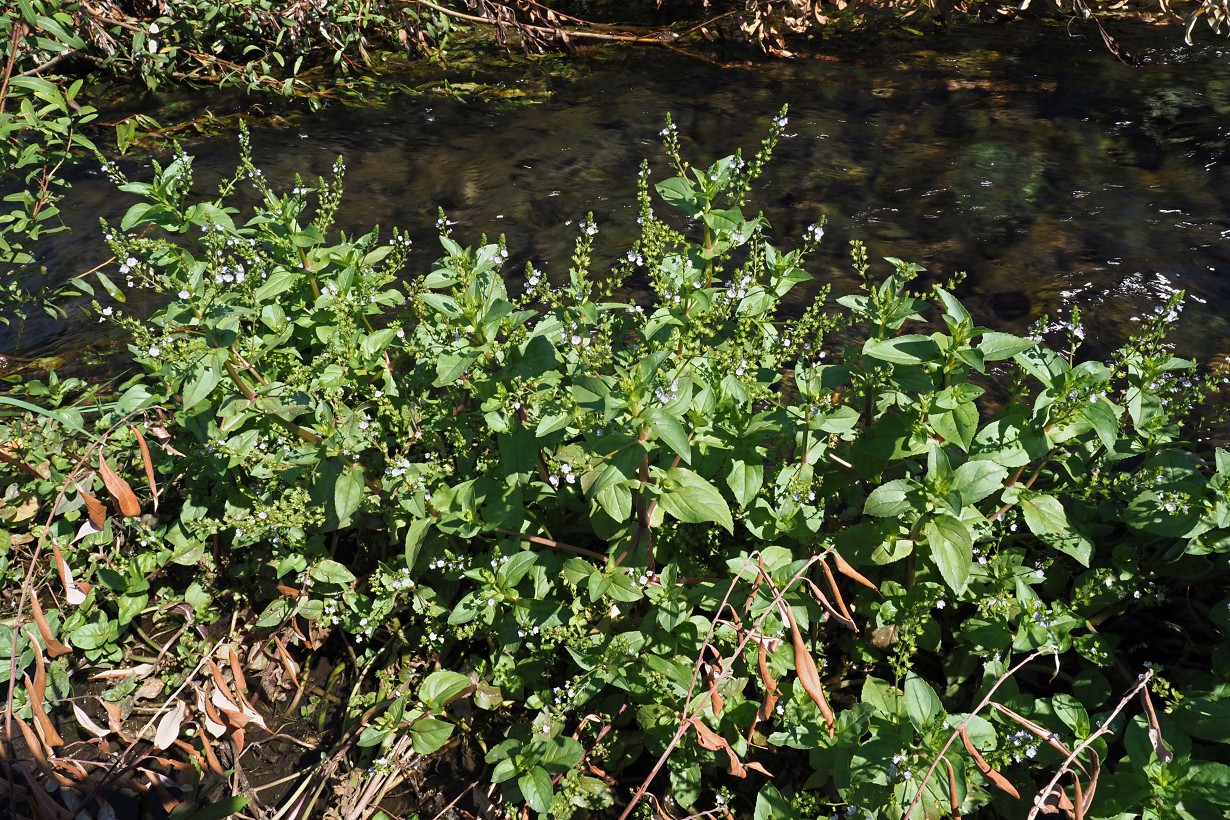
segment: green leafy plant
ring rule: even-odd
[[[1173,355],[1165,336],[1182,308],[1175,297],[1106,362],[1082,359],[1080,314],[1026,338],[979,326],[953,293],[960,282],[922,284],[923,268],[896,259],[874,276],[864,246],[851,244],[860,289],[791,316],[783,306],[825,229],[817,222],[788,251],[746,203],[787,122],[784,110],[753,157],[732,154],[700,169],[683,160],[672,124],[662,130],[671,177],[651,184],[649,164],[638,177],[639,237],[605,270],[594,263],[594,219],[583,221],[568,271],[506,273],[503,240],[464,247],[440,220],[443,255],[424,275],[407,275],[411,248],[402,234],[333,235],[344,173],[279,192],[252,164],[244,134],[240,169],[208,199],[194,193],[191,158],[180,153],[145,182],[116,179],[138,201],[105,235],[120,266],[97,276],[142,371],[100,418],[120,452],[138,452],[122,414],[141,414],[164,447],[120,469],[149,475],[135,515],[106,519],[106,562],[71,548],[64,561],[92,592],[74,608],[46,607],[64,639],[94,665],[131,661],[150,601],[189,601],[195,624],[214,618],[224,589],[262,636],[337,629],[354,672],[340,750],[384,778],[399,755],[436,753],[452,742],[479,744],[506,801],[552,818],[621,805],[627,817],[649,791],[689,812],[904,817],[987,811],[1023,817],[1031,795],[1088,816],[1216,816],[1225,810],[1226,738],[1209,720],[1225,710],[1230,455],[1188,444],[1197,411],[1225,379]],[[1191,642],[1138,644],[1143,621],[1173,623]],[[186,639],[172,645],[186,662],[207,650]],[[238,709],[243,686],[221,681]],[[148,318],[126,311],[137,301],[154,307]],[[67,535],[84,512],[55,524]]]

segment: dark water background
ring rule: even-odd
[[[505,232],[515,262],[531,261],[563,274],[579,218],[593,210],[609,260],[623,251],[635,222],[634,178],[642,157],[653,160],[656,180],[668,175],[656,136],[668,111],[679,127],[686,157],[702,165],[742,146],[750,155],[783,102],[791,105],[788,135],[749,204],[764,209],[779,243],[787,245],[823,213],[829,218],[825,248],[812,270],[842,293],[855,287],[846,262],[846,242],[861,237],[873,254],[917,261],[937,276],[968,271],[961,293],[980,322],[1021,332],[1041,314],[1064,315],[1074,304],[1084,310],[1095,353],[1120,341],[1138,317],[1179,287],[1191,294],[1176,340],[1183,351],[1205,361],[1230,347],[1230,139],[1230,45],[1214,41],[1186,49],[1179,31],[1118,26],[1114,31],[1143,64],[1129,68],[1108,54],[1093,28],[1028,22],[920,37],[899,34],[859,46],[833,48],[839,59],[751,60],[742,52],[733,62],[652,48],[617,48],[488,69],[424,67],[394,79],[413,86],[448,71],[453,82],[500,83],[508,99],[459,101],[438,95],[388,95],[385,104],[361,107],[333,103],[314,113],[293,112],[280,124],[253,128],[257,164],[275,181],[326,173],[339,153],[348,163],[343,226],[397,225],[409,228],[417,244],[412,266],[424,271],[439,252],[432,233],[438,205],[446,208],[462,243]],[[42,260],[56,277],[65,278],[106,259],[96,218],[118,218],[130,203],[94,171],[80,171],[66,209],[75,231],[58,239]],[[0,351],[30,356],[74,351],[107,331],[79,310],[60,322],[41,318],[0,330]],[[237,151],[233,137],[188,142],[202,186],[232,169]],[[186,99],[161,97],[134,103],[152,114]],[[139,160],[128,164],[131,177],[148,177]]]

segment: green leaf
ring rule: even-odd
[[[1007,333],[988,331],[982,335],[982,340],[977,347],[986,361],[996,361],[1010,358],[1038,345],[1036,341],[1015,336]]]
[[[1026,522],[1030,529],[1037,537],[1051,546],[1075,558],[1083,565],[1088,567],[1092,556],[1093,546],[1084,536],[1071,525],[1060,501],[1053,496],[1045,494],[1029,494],[1021,497],[1020,502]]]
[[[323,559],[312,566],[309,571],[309,576],[313,581],[334,584],[340,586],[348,586],[357,579],[343,564],[331,559]]]
[[[763,464],[757,462],[749,463],[742,459],[735,459],[727,476],[726,481],[739,505],[745,508],[749,506],[756,497],[763,484],[764,472]]]
[[[550,771],[561,773],[567,772],[579,763],[584,756],[584,747],[577,741],[569,737],[561,735],[546,742],[546,747],[538,763]]]
[[[862,354],[895,364],[909,365],[935,361],[943,357],[938,344],[930,337],[917,334],[908,334],[884,340],[869,339],[864,345]]]
[[[349,525],[351,516],[358,510],[364,496],[365,485],[363,471],[360,466],[355,465],[346,469],[338,476],[333,493],[334,512],[339,522],[339,526],[344,527]]]
[[[538,766],[534,766],[530,771],[520,776],[517,781],[517,785],[530,808],[541,814],[548,813],[553,797],[552,778],[546,770]]]
[[[658,501],[663,509],[678,520],[690,523],[716,522],[729,532],[733,533],[732,515],[725,499],[716,487],[693,471],[681,468],[667,470]]]
[[[442,748],[451,736],[454,729],[453,724],[431,717],[423,717],[413,722],[409,728],[409,732],[415,753],[423,755],[430,754]]]
[[[990,461],[972,461],[959,466],[952,477],[951,490],[960,493],[962,505],[974,504],[1002,489],[1004,481],[1008,474],[1008,469]]]
[[[382,353],[396,335],[398,329],[394,328],[386,328],[376,331],[367,336],[362,343],[362,352],[369,358],[374,358]]]
[[[924,533],[941,576],[951,589],[959,595],[964,592],[968,582],[973,556],[973,539],[967,527],[959,520],[946,515],[937,515],[925,524]]]
[[[273,297],[281,294],[293,287],[302,275],[302,271],[280,268],[271,273],[262,285],[254,291],[254,297],[257,302],[264,302]]]
[[[209,804],[186,816],[183,820],[223,820],[244,809],[250,803],[250,798],[242,796],[232,796]]]
[[[911,479],[897,479],[876,487],[868,496],[864,508],[864,513],[871,516],[888,518],[897,516],[904,512],[913,508],[915,502],[911,498],[919,489],[918,483]]]
[[[650,408],[644,412],[644,417],[654,434],[664,442],[687,463],[691,464],[691,448],[686,430],[680,420],[659,408]]]
[[[907,676],[905,683],[905,701],[908,715],[917,730],[921,733],[938,720],[944,713],[941,702],[931,685],[911,671]]]
[[[956,445],[968,453],[973,442],[979,419],[977,407],[973,402],[963,402],[953,409],[942,413],[929,414],[928,421],[934,430],[946,441]]]
[[[745,220],[741,211],[737,208],[710,211],[704,214],[703,221],[714,233],[731,233],[743,225]]]
[[[405,567],[410,570],[414,568],[418,555],[426,536],[433,522],[431,519],[416,519],[408,526],[404,544]]]
[[[758,794],[755,804],[753,820],[793,820],[799,817],[798,813],[772,783],[765,783]]]
[[[198,369],[193,377],[185,386],[183,392],[183,408],[189,412],[205,401],[213,390],[221,382],[225,363],[228,358],[228,351],[224,349],[214,349],[199,362]]]
[[[427,677],[420,686],[418,693],[418,699],[427,707],[433,711],[438,711],[442,709],[450,702],[473,685],[472,681],[468,676],[448,670],[437,670]]]
[[[699,201],[702,194],[692,182],[682,177],[675,177],[654,185],[655,189],[665,202],[682,209],[690,216],[695,216],[699,214],[702,206]]]
[[[451,386],[456,383],[458,379],[478,358],[478,353],[467,353],[463,354],[451,353],[440,356],[437,362],[437,377],[433,383],[435,387]]]
[[[563,429],[567,427],[571,418],[570,414],[564,411],[554,413],[546,414],[540,420],[535,431],[536,437],[541,438]]]

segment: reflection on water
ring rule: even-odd
[[[968,271],[962,291],[982,321],[1019,332],[1042,313],[1059,314],[1078,304],[1104,346],[1120,339],[1133,318],[1178,287],[1192,294],[1181,347],[1203,359],[1230,348],[1230,325],[1222,310],[1230,283],[1230,76],[1216,47],[1142,53],[1146,64],[1133,70],[1109,57],[1099,41],[1021,25],[1010,30],[990,29],[882,44],[871,54],[726,67],[668,50],[608,50],[579,54],[546,102],[513,107],[410,97],[378,109],[331,107],[286,126],[253,132],[258,162],[272,178],[324,174],[338,153],[347,158],[347,227],[396,224],[411,228],[423,270],[438,251],[431,235],[438,205],[446,208],[462,241],[504,232],[515,257],[555,269],[565,266],[578,219],[592,209],[612,254],[635,222],[634,175],[642,158],[651,157],[659,180],[666,172],[656,138],[665,115],[672,112],[689,157],[705,163],[740,146],[753,150],[782,102],[791,104],[789,135],[755,196],[779,237],[796,237],[823,212],[829,219],[827,247],[815,270],[841,291],[854,287],[845,264],[845,240],[863,237],[876,255],[920,261],[935,277]],[[104,256],[94,219],[121,213],[126,204],[96,175],[79,181],[73,193],[76,231],[47,255],[46,265],[65,275],[90,267]],[[65,324],[33,320],[20,343],[26,354],[73,349],[100,332],[95,319],[73,318]],[[198,158],[198,183],[234,167],[233,140],[187,145]],[[1141,40],[1170,46],[1177,32],[1148,30]],[[0,350],[14,350],[13,331],[0,328]]]

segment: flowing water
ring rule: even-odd
[[[1116,29],[1142,63],[1134,69],[1113,59],[1092,29],[1032,22],[921,37],[899,35],[855,49],[836,48],[837,58],[730,62],[658,48],[599,49],[567,58],[494,69],[450,68],[452,82],[502,83],[498,102],[393,94],[381,105],[357,107],[334,104],[253,130],[256,161],[272,179],[323,174],[339,153],[347,160],[346,226],[359,230],[375,223],[408,227],[417,242],[414,265],[423,270],[438,253],[432,234],[438,205],[446,209],[463,243],[504,232],[515,259],[564,272],[579,218],[592,209],[602,230],[599,249],[618,254],[635,226],[634,178],[642,158],[651,158],[657,180],[667,175],[657,135],[668,111],[678,124],[687,158],[706,163],[742,146],[750,153],[781,104],[790,103],[789,134],[753,197],[783,245],[827,213],[826,246],[813,271],[840,292],[855,287],[845,260],[848,239],[864,238],[875,257],[892,256],[918,262],[937,277],[967,271],[961,293],[981,322],[1020,332],[1042,314],[1058,317],[1079,305],[1098,351],[1121,340],[1136,318],[1180,287],[1191,295],[1180,326],[1180,349],[1205,361],[1230,348],[1230,196],[1230,46],[1215,42],[1184,49],[1178,30]],[[66,277],[106,259],[96,217],[118,217],[129,203],[94,172],[79,177],[67,205],[76,228],[42,259],[55,276]],[[106,331],[78,310],[65,321],[35,319],[0,330],[0,351],[30,356],[75,350]],[[202,182],[233,169],[236,142],[225,137],[188,143]],[[401,83],[425,83],[437,69],[419,68]],[[155,114],[165,99],[141,102]]]

